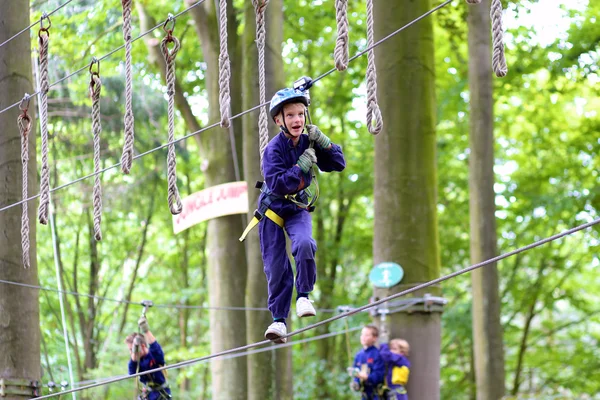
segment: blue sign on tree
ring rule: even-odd
[[[384,262],[375,266],[371,271],[369,275],[369,279],[372,284],[376,287],[381,288],[388,288],[393,286],[399,283],[402,279],[404,275],[404,271],[400,265],[392,262]]]

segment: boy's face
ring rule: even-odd
[[[366,327],[362,329],[360,338],[361,344],[362,346],[366,348],[372,346],[376,343],[377,339],[377,337],[373,335],[373,330],[369,328]]]
[[[304,128],[305,122],[305,108],[304,104],[300,103],[292,103],[284,106],[281,113],[275,118],[277,125],[287,127],[290,135],[294,138],[299,137],[302,133]]]
[[[140,356],[142,357],[148,354],[150,352],[145,344],[141,344],[140,349]],[[127,345],[131,354],[133,354],[133,343],[127,343]]]
[[[397,354],[402,354],[403,356],[403,352],[401,348],[398,344],[390,344],[390,351]]]

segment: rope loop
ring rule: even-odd
[[[22,172],[22,197],[24,201],[28,196],[28,169],[29,153],[28,138],[31,127],[31,119],[27,112],[29,103],[30,96],[26,93],[21,103],[20,107],[22,112],[18,117],[17,122],[21,136],[21,150]],[[29,252],[30,248],[29,233],[28,203],[24,202],[22,205],[21,237],[22,247],[22,258],[24,268],[30,268],[30,257]],[[25,101],[27,101],[27,107],[23,107]]]
[[[166,64],[166,78],[168,98],[168,141],[167,166],[168,190],[168,202],[170,211],[173,216],[182,213],[183,207],[177,185],[176,164],[176,160],[174,140],[175,120],[175,109],[174,100],[176,83],[175,66],[175,57],[180,47],[180,43],[178,39],[172,35],[172,29],[168,29],[166,35],[161,42],[161,48]],[[170,52],[167,46],[169,42],[175,43],[173,48]]]
[[[123,30],[123,35],[125,42],[125,103],[124,126],[124,142],[121,160],[121,169],[124,174],[129,174],[132,166],[134,147],[135,136],[134,127],[134,117],[132,103],[133,82],[132,73],[132,23],[131,12],[132,0],[122,0]]]

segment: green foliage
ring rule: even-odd
[[[499,251],[506,252],[598,217],[599,101],[597,97],[600,4],[591,1],[583,10],[564,9],[572,25],[548,46],[534,45],[538,31],[518,25],[507,32],[508,77],[495,80],[496,194]],[[157,304],[207,305],[205,223],[174,236],[166,199],[166,151],[162,149],[135,162],[130,175],[123,175],[117,167],[103,174],[103,240],[97,246],[99,264],[94,266],[89,221],[92,204],[92,179],[88,179],[52,194],[65,290],[125,300],[133,280],[132,302],[150,298]],[[595,227],[499,263],[508,392],[515,398],[547,398],[560,392],[569,399],[600,392],[598,369],[600,329],[597,306],[598,231]],[[319,175],[322,192],[314,223],[324,228],[318,244],[319,281],[314,298],[336,305],[367,303],[371,293],[367,277],[372,264],[374,144],[364,125],[366,57],[360,57],[343,73],[336,72],[318,82],[311,91],[313,123],[344,148],[348,166],[344,173]],[[468,171],[469,94],[467,77],[466,4],[457,1],[435,15],[438,161],[438,213],[443,275],[469,266]],[[133,330],[142,307],[80,297],[66,296],[69,337],[77,382],[126,374],[127,353],[122,339]],[[117,0],[77,1],[52,16],[50,75],[53,83],[122,44],[121,5]],[[53,188],[93,172],[88,73],[84,71],[56,86],[50,93],[50,162]],[[333,67],[335,20],[333,1],[285,1],[284,58],[288,86],[301,75],[316,77]],[[442,399],[470,398],[473,389],[470,279],[463,275],[442,285],[449,304],[443,315]],[[143,39],[133,43],[136,154],[166,143],[166,102],[164,85],[156,68],[149,64]],[[319,359],[315,342],[294,349],[296,399],[315,399],[323,388],[316,383],[323,378],[329,394],[336,399],[352,398],[348,390],[346,338],[342,335],[327,341],[331,351],[328,360]],[[208,312],[201,309],[180,310],[153,307],[148,314],[152,329],[163,346],[169,363],[210,354]],[[124,49],[102,60],[102,163],[106,168],[120,161],[124,105]],[[202,53],[188,14],[178,18],[175,32],[183,43],[177,59],[177,76],[198,120],[208,123]],[[40,292],[43,381],[69,379],[58,296],[52,292]],[[177,143],[179,186],[182,197],[203,188],[202,163],[194,140]],[[39,225],[37,246],[40,285],[57,288],[50,228]],[[189,398],[210,394],[208,363],[170,371],[169,378],[175,387],[189,379]],[[364,1],[350,1],[350,56],[366,47]],[[125,398],[133,393],[132,379],[87,393],[88,398]],[[184,2],[143,1],[150,14],[159,22],[184,8]],[[507,14],[519,21],[532,2],[509,3]],[[32,19],[61,3],[55,0],[34,5]],[[370,317],[362,314],[352,319],[349,327],[365,324]],[[187,134],[183,121],[177,118],[176,137]],[[351,353],[358,351],[358,334],[351,334]],[[159,41],[164,33],[160,28],[146,38]],[[187,336],[180,338],[181,321],[187,319]],[[134,37],[141,33],[134,10]],[[341,216],[345,216],[341,237],[336,236]],[[330,331],[344,330],[343,324],[332,324]],[[242,1],[234,3],[242,16]]]

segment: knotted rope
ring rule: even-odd
[[[349,52],[348,48],[349,44],[348,23],[347,8],[348,4],[348,0],[336,0],[335,3],[336,13],[337,33],[336,46],[335,44],[334,55],[335,65],[338,71],[342,71],[346,70],[348,65]]]
[[[165,23],[164,28],[167,34],[161,42],[161,50],[165,59],[166,65],[166,76],[168,100],[168,142],[170,143],[168,147],[167,165],[168,171],[168,202],[171,213],[174,215],[180,214],[183,208],[177,185],[176,162],[174,139],[174,106],[175,84],[175,57],[180,47],[180,43],[178,39],[172,35],[175,19],[170,15]],[[169,43],[173,43],[173,49],[169,50],[167,46]],[[172,28],[166,28],[169,22],[173,23]]]
[[[99,75],[99,61],[94,58],[90,66],[90,70],[91,76],[89,88],[90,95],[92,99],[92,126],[93,134],[94,156],[94,176],[93,199],[94,217],[93,221],[94,225],[94,236],[97,241],[102,240],[101,224],[102,212],[102,194],[100,176],[100,134],[101,130],[100,107],[100,103],[101,81]],[[94,64],[98,65],[97,71],[91,71]]]
[[[125,76],[126,80],[125,95],[124,136],[125,134],[123,151],[121,159],[121,168],[124,173],[129,174],[131,169],[133,158],[134,134],[134,118],[132,106],[132,59],[131,54],[132,44],[131,46],[132,39],[131,12],[132,0],[122,0],[123,32],[126,53],[125,58]]]
[[[368,59],[367,74],[367,112],[366,116],[367,120],[367,126],[370,133],[375,135],[381,132],[383,125],[382,115],[378,105],[377,96],[377,78],[375,62],[374,50],[370,49],[367,55]],[[373,24],[374,26],[373,15],[373,0],[367,0],[367,46],[370,47],[373,45],[374,41]]]
[[[51,25],[49,17],[43,14],[40,24],[41,26],[38,33],[39,41],[40,83],[40,117],[42,157],[40,191],[40,202],[38,210],[38,219],[41,224],[47,225],[50,200],[50,189],[48,159],[48,148],[47,109],[48,105],[47,100],[47,95],[49,90],[48,69],[49,29]],[[43,19],[48,19],[49,24],[47,28],[43,26]]]
[[[252,0],[255,9],[256,19],[256,40],[258,52],[259,71],[259,90],[260,104],[264,104],[266,97],[265,70],[265,40],[266,36],[265,21],[265,13],[269,0]],[[265,107],[260,107],[259,120],[259,138],[260,156],[261,174],[262,172],[262,163],[264,152],[269,140],[267,113]]]
[[[221,127],[226,128],[230,127],[230,79],[231,75],[230,68],[230,62],[228,52],[227,41],[228,37],[227,30],[227,0],[220,0],[219,8],[220,20],[220,44],[219,67],[219,84],[220,96],[219,100],[220,104],[221,120]]]
[[[497,77],[505,77],[508,71],[504,51],[503,37],[502,20],[502,5],[501,0],[492,0],[491,7],[492,31],[493,52],[492,59],[492,67]]]
[[[28,196],[28,166],[29,154],[28,137],[31,127],[31,120],[27,112],[30,98],[28,94],[25,94],[25,96],[21,102],[20,108],[22,112],[19,116],[17,120],[21,138],[22,181],[22,197],[24,201]],[[29,251],[30,247],[29,236],[29,228],[28,205],[27,201],[22,203],[22,223],[21,230],[22,252],[23,264],[25,268],[29,268],[30,264],[30,260]],[[23,104],[27,102],[26,106]]]

